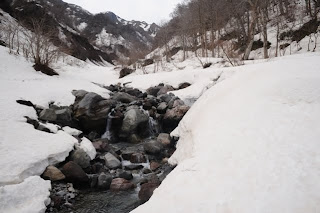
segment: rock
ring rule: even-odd
[[[149,96],[150,95],[157,97],[157,95],[160,90],[163,86],[154,86],[156,87],[151,87],[146,90],[146,92]]]
[[[65,175],[57,168],[53,166],[48,166],[42,176],[43,176],[44,179],[48,179],[52,181],[57,181],[65,179]]]
[[[109,189],[112,181],[112,176],[108,174],[102,173],[101,173],[98,178],[98,182],[97,185],[99,189]]]
[[[153,172],[149,169],[144,169],[143,172],[143,174],[149,174]]]
[[[130,95],[138,98],[142,95],[140,94],[143,94],[141,91],[135,88],[125,88],[125,92]]]
[[[56,116],[56,120],[55,122],[63,126],[69,126],[67,125],[71,126],[72,124],[72,110],[69,108],[63,108],[65,109],[60,109],[55,111]]]
[[[130,164],[130,165],[125,166],[125,169],[128,170],[141,170],[143,167],[143,165]]]
[[[129,68],[124,68],[120,70],[119,78],[122,78],[134,72],[135,71]]]
[[[121,166],[121,162],[113,155],[111,153],[107,153],[104,157],[105,161],[105,165],[110,169],[115,169],[120,167]]]
[[[89,133],[95,131],[101,134],[105,132],[107,121],[108,115],[111,109],[115,106],[116,102],[113,100],[107,100],[103,99],[100,95],[92,92],[88,93],[82,92],[73,92],[76,96],[76,100],[73,106],[74,114],[74,118],[79,121],[80,126],[85,133]]]
[[[132,180],[133,178],[133,176],[131,172],[126,171],[123,171],[119,172],[119,178],[122,178],[128,180]]]
[[[166,85],[164,86],[158,91],[157,96],[158,96],[168,93],[170,91],[174,91],[174,88],[173,87],[169,85]]]
[[[153,105],[152,104],[150,101],[146,101],[143,105],[143,109],[146,110],[150,110],[151,109]]]
[[[163,119],[163,130],[166,132],[170,132],[174,130],[176,128],[183,117],[187,112],[190,108],[190,107],[189,107],[185,105],[181,106],[178,106],[172,109],[168,110],[167,111],[164,116]]]
[[[150,65],[154,63],[154,60],[152,59],[145,59],[142,66],[144,67]]]
[[[73,183],[85,183],[89,181],[89,179],[85,172],[83,170],[79,165],[72,161],[70,161],[64,165],[62,169],[63,174],[66,176],[67,180],[71,181]]]
[[[120,135],[121,137],[125,138],[134,133],[139,133],[140,131],[144,131],[147,127],[149,118],[148,115],[144,114],[144,112],[142,112],[142,110],[135,108],[131,108],[133,109],[130,109],[125,113],[123,121],[121,128]]]
[[[167,103],[166,102],[162,102],[162,104],[161,102],[157,108],[157,112],[160,114],[165,114],[168,107]]]
[[[159,154],[162,150],[163,147],[161,143],[160,143],[156,140],[152,140],[152,139],[148,141],[143,145],[145,151],[149,154],[155,155]]]
[[[150,163],[150,167],[151,171],[154,171],[158,169],[161,165],[158,163],[153,161]]]
[[[91,188],[95,188],[96,187],[98,183],[98,179],[99,175],[95,174],[89,176],[90,186]]]
[[[165,146],[169,146],[171,143],[171,139],[170,134],[164,133],[160,133],[157,138],[157,141],[161,143],[161,144]]]
[[[154,190],[157,188],[158,188],[159,184],[153,183],[146,183],[142,185],[138,195],[140,200],[144,203],[145,202],[149,200],[153,194]]]
[[[85,169],[89,167],[90,165],[91,158],[90,157],[83,149],[76,149],[71,155],[70,157],[71,161],[75,162],[77,164],[82,168]]]
[[[113,191],[125,191],[131,189],[135,188],[134,187],[134,184],[127,180],[122,178],[115,178],[114,180],[113,178],[111,185],[110,184],[110,189]]]
[[[37,71],[39,71],[49,76],[51,76],[60,75],[57,72],[48,66],[44,64],[37,63],[33,65],[33,68]]]
[[[141,153],[133,153],[130,158],[130,162],[133,163],[146,163],[147,161],[145,155],[144,155]]]
[[[172,107],[174,108],[178,106],[183,106],[185,104],[182,100],[178,99],[173,102],[173,106]]]
[[[134,134],[130,135],[128,138],[128,142],[133,143],[131,144],[136,144],[141,142],[141,138],[138,136],[140,135]]]
[[[190,86],[191,86],[191,84],[187,82],[186,82],[179,84],[178,89],[184,89]]]
[[[39,119],[44,121],[55,122],[57,120],[57,116],[55,112],[55,110],[51,109],[45,109],[43,110],[42,110],[39,116]]]
[[[130,103],[137,100],[137,98],[126,93],[122,92],[118,92],[117,94],[116,92],[112,98],[114,100],[124,103]]]
[[[110,149],[109,143],[107,139],[101,139],[94,141],[92,144],[95,149],[100,152],[108,152]]]
[[[169,103],[171,99],[175,97],[172,93],[168,93],[170,94],[164,94],[157,97],[159,99],[163,102]]]

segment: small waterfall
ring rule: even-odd
[[[149,111],[145,110],[141,107],[139,108],[147,115],[149,119],[148,122],[148,126],[149,136],[154,136],[161,132],[160,126],[157,120],[150,116]]]
[[[112,114],[114,113],[114,109],[112,109],[110,113],[108,115],[107,120],[107,124],[105,133],[103,134],[101,138],[104,138],[110,140],[112,139],[113,134],[111,130],[112,124],[112,119],[115,118]]]

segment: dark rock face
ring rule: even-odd
[[[143,203],[149,200],[153,194],[154,190],[159,187],[159,184],[155,183],[146,183],[142,185],[138,195],[140,200],[141,200],[142,204]]]
[[[144,144],[144,149],[147,153],[155,155],[159,154],[162,150],[163,149],[163,145],[156,140],[151,140],[153,139],[149,140]]]
[[[73,183],[87,183],[89,180],[88,176],[86,174],[83,170],[79,165],[72,161],[70,161],[64,165],[62,169],[63,174],[66,176],[67,180],[72,182]]]

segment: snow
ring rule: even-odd
[[[96,150],[93,145],[91,141],[84,137],[83,139],[82,137],[82,140],[80,144],[80,148],[84,150],[88,155],[91,159],[92,161],[95,158],[97,153],[96,154]]]
[[[65,126],[64,128],[63,126],[63,131],[72,136],[78,136],[83,132],[74,128],[68,127],[70,126]]]
[[[82,31],[89,25],[87,23],[83,22],[81,23],[77,26],[78,30]]]
[[[320,53],[315,53],[278,58],[269,62],[239,67],[237,72],[232,76],[217,84],[206,92],[192,107],[173,134],[180,136],[176,151],[168,162],[179,165],[167,177],[156,191],[150,201],[137,208],[133,213],[156,212],[232,212],[260,213],[269,212],[295,213],[314,212],[319,211],[320,196],[319,171],[320,161],[319,141],[320,135],[320,69]]]
[[[32,125],[26,123],[24,116],[36,119],[37,117],[33,108],[20,105],[16,103],[16,100],[23,99],[32,101],[35,104],[47,107],[49,102],[54,101],[58,105],[69,105],[73,103],[74,99],[71,91],[75,89],[83,89],[97,93],[105,97],[109,97],[108,91],[92,83],[93,82],[99,83],[103,82],[107,79],[114,79],[118,75],[109,67],[101,67],[85,63],[79,66],[72,66],[66,65],[59,67],[59,63],[55,68],[59,72],[60,76],[56,77],[50,77],[35,71],[30,63],[20,56],[9,55],[6,48],[0,46],[0,61],[7,62],[0,65],[0,73],[1,77],[0,82],[0,154],[1,158],[0,165],[0,186],[4,185],[21,183],[25,179],[31,176],[42,174],[47,166],[63,161],[73,149],[78,140],[63,131],[57,131],[57,128],[52,125],[48,124],[55,134],[48,133],[35,130]]]
[[[24,182],[20,183],[22,184],[3,186],[5,187],[0,187],[0,212],[7,213],[15,213],[20,212],[27,213],[42,212],[44,213],[46,209],[46,205],[50,203],[49,195],[50,195],[49,191],[51,187],[50,181],[46,181],[37,176],[27,178]]]

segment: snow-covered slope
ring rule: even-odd
[[[176,151],[169,161],[178,164],[177,168],[169,175],[155,192],[150,201],[136,209],[133,213],[154,212],[192,212],[265,213],[269,212],[278,213],[296,213],[315,212],[319,211],[320,197],[320,186],[319,182],[320,172],[320,82],[320,53],[297,55],[276,59],[271,62],[245,66],[236,68],[238,72],[230,78],[214,86],[200,98],[186,115],[173,134],[181,136]]]

